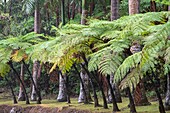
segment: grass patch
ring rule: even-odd
[[[94,108],[94,104],[93,103],[91,104],[87,104],[79,103],[77,102],[77,98],[71,98],[71,104],[67,104],[66,102],[58,102],[55,100],[46,100],[48,99],[42,100],[42,104],[38,105],[34,102],[30,101],[31,104],[30,105],[26,105],[25,102],[18,102],[17,106],[18,105],[24,107],[30,106],[34,106],[51,107],[53,108],[56,107],[60,108],[65,107],[74,108],[80,110],[88,110],[94,112],[105,112],[110,113],[112,110],[112,104],[108,104],[109,109],[103,109],[103,107],[100,107]],[[147,113],[145,112],[152,113],[159,113],[158,107],[158,103],[156,100],[155,102],[151,102],[151,105],[147,106],[137,106],[136,108],[138,113]],[[127,107],[128,103],[129,103],[128,98],[123,98],[123,103],[118,103],[119,109],[121,109],[121,112],[118,113],[129,113],[129,108]],[[8,99],[0,99],[0,105],[4,104],[9,105],[13,105],[13,101]],[[101,99],[100,100],[100,104],[102,105],[103,103]],[[170,113],[170,111],[166,112],[169,113]]]

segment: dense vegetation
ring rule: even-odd
[[[166,0],[83,0],[0,0],[0,74],[1,78],[0,83],[1,88],[9,87],[11,91],[14,103],[17,104],[16,93],[19,101],[26,101],[26,104],[30,104],[29,100],[33,101],[37,101],[37,104],[41,104],[42,99],[52,95],[58,95],[57,101],[71,103],[70,97],[78,97],[78,103],[91,104],[94,100],[94,107],[101,107],[100,98],[101,95],[104,110],[108,108],[108,102],[113,104],[112,112],[120,111],[118,104],[122,102],[122,96],[128,96],[130,112],[136,112],[136,106],[150,105],[149,99],[156,98],[159,104],[159,112],[163,113],[167,110],[170,110],[170,40],[170,25],[169,18],[170,14],[169,9],[170,2]],[[165,102],[161,100],[165,97]]]

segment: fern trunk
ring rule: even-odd
[[[130,103],[129,105],[130,109],[130,112],[132,113],[136,113],[136,110],[133,98],[130,91],[130,88],[128,86],[127,90]]]
[[[22,61],[24,66],[28,72],[29,75],[31,79],[31,81],[35,89],[35,93],[36,93],[38,97],[37,104],[41,104],[41,99],[40,88],[39,88],[35,86],[39,86],[35,84],[37,83],[35,83],[30,71],[28,67],[24,61]],[[40,68],[38,71],[40,71],[41,69],[41,65]],[[39,75],[41,73],[40,72],[37,73],[39,73],[38,75],[41,76]],[[40,77],[39,77],[39,78],[40,78]]]
[[[155,85],[159,82],[157,77],[153,71],[152,70],[152,75],[154,78],[156,82],[156,84],[151,77],[149,76],[151,75],[148,76],[151,81],[152,84],[155,90],[159,103],[159,112],[162,113],[166,113],[165,110],[162,100],[161,96],[159,92],[159,87],[158,87]]]
[[[9,64],[11,68],[14,72],[16,74],[14,74],[18,80],[21,84],[23,88],[24,93],[26,98],[26,104],[30,104],[28,96],[26,90],[25,86],[20,78],[19,74],[18,73],[14,67],[13,66],[12,62],[10,60]]]
[[[167,90],[165,100],[165,108],[166,110],[170,110],[170,75],[168,73],[167,78]]]
[[[59,93],[57,99],[58,102],[66,102],[67,100],[67,94],[65,80],[66,82],[66,75],[64,74],[63,76],[60,72],[59,79]]]
[[[128,3],[129,1],[128,5],[129,3],[129,15],[140,13],[139,12],[140,0],[129,0]]]
[[[13,89],[12,84],[6,77],[5,75],[5,80],[6,80],[8,85],[10,88],[12,94],[13,100],[13,104],[17,104],[18,103]],[[11,76],[11,78],[12,78],[12,77]]]
[[[89,78],[86,72],[84,70],[83,72],[83,68],[81,72],[80,71],[80,76],[82,80],[82,83],[80,83],[80,91],[78,101],[80,103],[88,103],[89,101],[88,97],[89,93]],[[83,91],[84,88],[85,91]],[[87,101],[86,99],[87,97]]]
[[[85,97],[84,98],[84,104],[85,104],[89,103],[87,97],[87,96],[84,85],[83,81],[81,77],[81,75],[78,70],[75,64],[73,64],[73,66],[77,73],[80,80],[80,91],[82,89],[83,92]]]
[[[152,12],[156,12],[156,2],[152,0],[150,2],[150,11]]]
[[[120,111],[117,104],[114,92],[113,91],[112,86],[110,82],[110,77],[111,76],[107,75],[107,80],[111,94],[113,106],[113,112]]]
[[[33,71],[32,78],[33,76],[33,81],[35,85],[32,85],[31,99],[31,101],[36,101],[37,99],[36,86],[37,88],[37,79],[38,67],[38,63],[36,60],[33,64]],[[32,84],[33,84],[33,83],[32,82]]]
[[[20,82],[20,88],[19,92],[18,101],[25,101],[25,96],[22,85]],[[24,66],[25,65],[21,64],[20,77],[23,83],[24,83]]]
[[[138,106],[144,106],[142,105],[146,106],[144,105],[150,105],[150,103],[147,98],[145,93],[145,89],[143,84],[143,80],[140,80],[140,81],[137,85],[134,92],[134,97],[135,105]]]
[[[113,73],[110,77],[110,81],[109,81],[112,87],[116,100],[117,103],[121,103],[122,101],[122,100],[119,88],[117,83],[113,83],[114,77]],[[108,95],[108,103],[111,103],[112,101],[112,96],[111,91],[109,88]]]

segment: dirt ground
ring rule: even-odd
[[[52,108],[46,107],[36,106],[32,106],[21,108],[23,107],[17,106],[1,105],[0,106],[0,113],[10,113],[10,112],[13,108],[14,113],[92,113],[92,112],[85,110],[81,110],[81,111],[79,110],[65,107],[59,108]]]

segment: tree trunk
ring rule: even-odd
[[[82,11],[81,20],[81,24],[84,25],[86,24],[86,20],[88,12],[87,9],[87,5],[86,0],[82,0]]]
[[[145,93],[145,89],[143,84],[143,80],[139,80],[141,81],[137,84],[134,94],[134,99],[136,107],[137,106],[143,106],[144,104],[144,106],[152,104],[148,101],[148,100]]]
[[[159,92],[159,87],[157,87],[155,82],[154,82],[150,76],[151,75],[148,76],[151,81],[152,84],[155,90],[159,103],[159,112],[161,113],[165,113],[164,105],[163,104],[161,96]],[[155,75],[153,71],[152,70],[152,75],[156,81],[157,83],[158,81],[158,79]]]
[[[102,85],[102,81],[103,83],[102,79],[100,82],[97,77],[97,82],[99,86],[99,88],[102,94],[103,101],[103,105],[104,109],[108,109],[108,107],[106,97],[104,93],[104,92]]]
[[[60,26],[59,25],[59,9],[60,8],[56,7],[56,27]]]
[[[6,0],[4,0],[4,14],[5,12],[6,14],[7,4]]]
[[[38,67],[39,64],[38,61],[34,61],[33,64],[33,75],[32,73],[33,80],[35,84],[35,87],[33,84],[32,86],[31,99],[32,101],[36,101],[37,99],[36,86],[37,88],[37,81]],[[34,32],[36,33],[40,33],[40,27],[41,29],[40,24],[40,10],[39,1],[36,1],[35,4],[34,21]]]
[[[31,81],[35,89],[35,91],[38,97],[37,104],[41,104],[41,99],[40,88],[36,87],[36,83],[35,83],[30,71],[27,65],[24,61],[22,61],[24,66],[28,72],[29,75],[31,79]],[[41,73],[39,72],[38,76],[41,76],[39,74]],[[41,68],[41,66],[43,65],[41,65],[39,69],[42,69]],[[38,84],[37,86],[39,86]],[[39,70],[39,71],[40,71],[41,70]]]
[[[20,78],[20,77],[18,73],[13,66],[12,62],[11,61],[7,64],[9,64],[11,68],[14,72],[16,74],[14,74],[18,80],[21,84],[23,88],[23,90],[25,94],[26,100],[26,104],[30,104],[28,96],[26,91],[25,86]]]
[[[66,87],[67,99],[67,103],[71,103],[70,97],[70,93],[69,82],[69,78],[70,77],[66,76],[66,82],[65,80]]]
[[[110,77],[110,83],[114,92],[114,93],[116,100],[117,103],[121,103],[122,101],[122,100],[119,88],[117,84],[115,83],[113,83],[114,76],[113,73]],[[108,97],[108,103],[111,103],[112,101],[112,96],[111,91],[109,88]]]
[[[119,15],[118,16],[119,12],[118,14],[119,6],[118,8],[119,4],[119,1],[117,0],[111,0],[111,21],[118,19]]]
[[[37,73],[38,69],[38,64],[39,64],[36,60],[33,64],[33,75],[32,73],[34,84],[35,82],[35,87],[33,84],[32,87],[31,100],[32,101],[36,101],[37,99],[36,89],[37,85],[37,75],[38,71]]]
[[[76,3],[73,1],[71,5],[71,19],[74,19],[75,15],[75,11]]]
[[[168,73],[167,78],[167,90],[165,100],[165,108],[166,110],[170,110],[170,75]]]
[[[5,81],[6,80],[8,85],[9,85],[12,95],[13,99],[13,104],[17,104],[18,103],[13,89],[12,87],[12,83],[5,77]],[[11,76],[11,78],[12,78],[12,77]]]
[[[81,68],[80,76],[82,80],[82,83],[80,83],[80,91],[78,101],[80,103],[86,103],[85,101],[86,99],[84,98],[87,98],[87,104],[89,101],[88,101],[89,87],[89,78],[86,72],[82,69]],[[85,92],[84,94],[83,88],[84,86]],[[82,85],[83,82],[83,87]]]
[[[104,13],[105,14],[107,14],[107,10],[106,5],[107,7],[106,2],[105,0],[99,0],[102,6]]]
[[[107,80],[110,90],[112,98],[113,108],[113,112],[120,111],[117,105],[115,96],[113,91],[112,86],[110,82],[110,77],[111,76],[107,75]]]
[[[66,75],[64,74],[63,76],[60,72],[59,75],[59,93],[57,99],[58,102],[66,102],[67,100],[67,94],[65,80],[66,82]]]
[[[128,2],[129,6],[129,15],[140,13],[139,12],[140,0],[129,0],[129,4]]]
[[[136,110],[133,98],[130,91],[130,88],[128,86],[127,90],[129,98],[130,104],[129,103],[130,109],[130,113],[136,113]]]
[[[92,0],[90,4],[90,15],[91,17],[95,8],[95,4],[94,0]]]
[[[62,25],[65,25],[66,21],[65,23],[65,0],[61,0],[61,15]]]
[[[152,0],[150,2],[150,11],[152,12],[156,12],[156,2]]]
[[[18,101],[25,101],[25,96],[22,85],[20,82],[20,88],[19,92]],[[23,83],[24,83],[24,66],[25,65],[21,64],[20,77]]]
[[[80,90],[81,92],[81,88],[83,92],[85,97],[84,98],[84,104],[85,104],[89,103],[87,97],[87,96],[84,85],[83,81],[81,77],[81,75],[78,70],[76,66],[75,65],[74,63],[73,66],[77,73],[80,80]],[[80,94],[79,93],[79,95],[80,95]]]
[[[68,20],[69,22],[71,17],[70,12],[70,0],[68,0],[67,3],[67,14]]]

